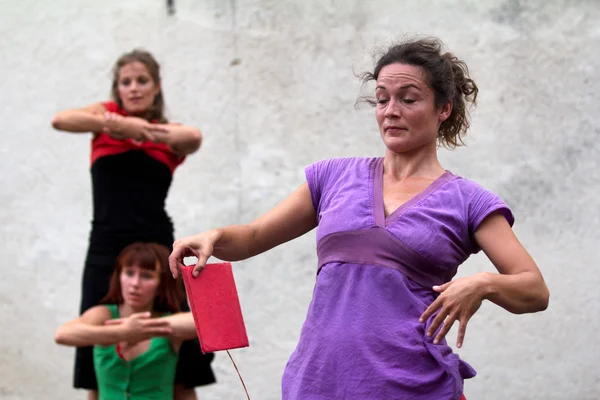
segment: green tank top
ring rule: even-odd
[[[93,356],[100,400],[173,400],[174,383],[178,354],[174,351],[168,338],[156,337],[151,339],[149,349],[130,361],[125,361],[118,356],[115,345],[105,346],[95,345],[93,351]],[[107,305],[111,312],[112,318],[119,318],[118,305]]]

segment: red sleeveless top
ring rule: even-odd
[[[120,140],[116,139],[105,133],[98,133],[92,141],[91,148],[91,165],[99,158],[108,155],[113,155],[126,152],[130,150],[142,151],[151,157],[167,166],[172,174],[175,168],[183,162],[185,158],[177,155],[166,145],[162,143],[154,143],[150,142],[138,143],[131,139]],[[127,112],[118,106],[114,101],[102,103],[108,112],[116,113],[124,116],[128,116]]]

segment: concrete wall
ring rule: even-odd
[[[482,92],[466,148],[440,154],[444,165],[453,172],[475,180],[503,196],[517,216],[515,231],[542,268],[552,293],[550,310],[540,315],[515,316],[486,303],[471,322],[461,355],[479,371],[478,377],[465,383],[468,399],[600,399],[600,375],[597,370],[600,299],[598,263],[600,174],[599,170],[600,100],[600,8],[597,0],[433,0],[429,1],[373,0],[175,0],[177,14],[168,18],[164,0],[88,1],[0,0],[0,91],[2,123],[0,154],[0,235],[3,277],[0,281],[0,399],[84,399],[83,393],[71,390],[72,350],[53,345],[54,327],[77,315],[80,279],[90,221],[89,136],[54,133],[48,122],[55,111],[107,99],[111,65],[118,55],[138,45],[153,51],[162,64],[170,118],[201,127],[206,138],[204,147],[177,171],[168,202],[179,236],[230,223],[249,221],[271,207],[303,182],[303,166],[319,159],[338,156],[383,154],[372,110],[365,105],[357,111],[352,107],[361,87],[353,74],[371,66],[371,51],[407,33],[437,35],[468,64]],[[297,339],[311,296],[317,266],[313,233],[263,255],[234,266],[252,347],[233,352],[254,399],[280,398],[280,376]],[[242,389],[226,355],[219,354],[214,365],[220,383],[197,391],[202,399],[244,398]],[[471,259],[460,269],[463,275],[493,268],[483,255]]]

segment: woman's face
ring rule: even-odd
[[[120,274],[120,279],[122,295],[124,303],[135,309],[151,309],[160,284],[160,275],[158,269],[154,270],[145,269],[137,265],[124,266]]]
[[[435,104],[434,92],[428,85],[425,79],[425,74],[422,68],[416,66],[394,63],[381,68],[376,84],[376,117],[382,139],[389,150],[396,153],[402,153],[412,151],[436,143],[438,133],[440,125],[449,116],[452,109],[451,102],[438,108]]]
[[[152,78],[147,68],[142,62],[135,61],[127,64],[120,68],[118,75],[117,87],[119,96],[125,110],[132,115],[141,115],[151,107],[157,94],[160,92],[160,87]]]

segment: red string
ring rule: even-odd
[[[250,400],[250,397],[248,391],[241,375],[236,364],[228,350],[226,350],[227,353],[230,359],[233,364],[236,371],[241,382],[245,392],[248,400]]]

